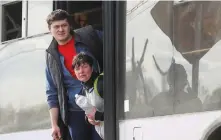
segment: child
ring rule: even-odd
[[[94,111],[91,113],[90,114],[86,114],[86,116],[88,119],[89,123],[92,123],[90,124],[95,125],[95,128],[98,133],[101,137],[103,140],[104,127],[103,129],[104,121],[104,109],[103,90],[103,74],[100,74],[100,75],[93,71],[93,58],[85,53],[82,52],[78,54],[73,60],[72,66],[75,72],[75,74],[78,80],[82,82],[84,93],[85,91],[86,96],[94,107]]]

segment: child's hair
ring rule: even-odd
[[[75,56],[72,62],[72,68],[75,69],[75,67],[78,67],[82,64],[86,63],[90,65],[92,68],[93,62],[93,58],[89,55],[84,52],[81,52]]]

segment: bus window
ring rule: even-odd
[[[17,133],[17,139],[24,139],[28,135],[27,131],[34,130],[42,130],[38,133],[43,137],[48,136],[42,134],[47,132],[50,127],[50,117],[48,112],[48,108],[46,104],[45,89],[44,90],[45,84],[44,72],[45,66],[45,48],[47,47],[50,40],[50,35],[41,37],[19,41],[10,44],[6,47],[0,51],[0,103],[0,139],[6,140],[11,139],[15,139],[15,135],[11,135],[7,137],[4,134],[26,131],[26,134],[22,135]]]
[[[156,1],[150,2],[141,2],[137,3],[133,2],[127,2],[127,8],[126,39],[126,88],[124,100],[124,119],[126,119],[152,117],[156,115],[172,114],[171,103],[167,101],[164,101],[165,97],[164,96],[160,97],[159,101],[154,101],[156,95],[160,95],[159,93],[167,92],[169,90],[169,86],[166,79],[166,74],[170,67],[173,60],[173,49],[172,44],[170,40],[160,29],[158,25],[154,21],[150,13],[152,8],[156,5]],[[161,25],[167,28],[166,32],[170,34],[172,31],[170,27],[170,19],[165,19]],[[165,107],[156,111],[155,102],[159,102]],[[170,16],[170,10],[165,8],[159,12],[166,14]]]
[[[124,97],[124,115],[120,117],[125,119],[140,118],[186,113],[198,112],[217,109],[221,109],[221,97],[219,84],[221,79],[218,74],[220,62],[220,58],[217,52],[219,52],[220,34],[220,21],[218,17],[221,15],[219,8],[220,2],[184,2],[174,5],[174,2],[139,2],[127,2],[128,10],[127,8],[126,55],[126,89]]]
[[[215,137],[220,130],[221,122],[220,118],[221,100],[221,77],[220,73],[221,67],[221,58],[220,54],[221,48],[221,1],[175,1],[143,1],[137,2],[127,1],[126,30],[126,62],[125,93],[123,99],[119,102],[125,102],[116,108],[120,115],[118,118],[119,128],[119,139],[122,140],[135,138],[156,140],[165,139],[175,140],[177,139],[184,140],[188,139],[199,140],[207,133],[211,134],[211,138],[204,140],[216,140]],[[139,135],[133,135],[136,131]],[[123,107],[123,110],[119,110]]]
[[[1,40],[2,42],[18,38],[22,37],[22,1],[19,1],[15,2],[10,2],[2,5],[2,4],[0,5],[2,9],[1,13],[0,14],[2,14],[1,17],[2,18],[1,21],[2,23],[0,25],[2,25],[2,27],[0,29],[2,29],[1,32]]]

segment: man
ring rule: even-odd
[[[52,128],[52,136],[54,140],[100,140],[100,138],[97,134],[93,127],[84,120],[84,114],[83,110],[78,107],[74,101],[75,94],[82,94],[82,86],[80,81],[78,81],[72,68],[72,60],[75,55],[81,52],[86,52],[90,54],[89,50],[95,47],[96,43],[91,43],[89,39],[85,39],[85,35],[93,34],[95,36],[93,31],[86,28],[78,29],[78,33],[72,31],[71,26],[71,17],[66,11],[58,9],[50,13],[47,19],[48,28],[52,35],[53,39],[49,47],[46,51],[46,77],[47,85],[46,90],[47,100],[49,107],[50,116]],[[93,67],[97,70],[97,64]]]

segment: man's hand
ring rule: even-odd
[[[57,124],[58,116],[58,112],[59,112],[58,108],[52,108],[49,110],[50,114],[52,129],[52,134],[53,140],[61,140],[61,136],[60,129]]]
[[[61,140],[61,137],[60,128],[56,125],[52,127],[52,134],[53,140]]]

